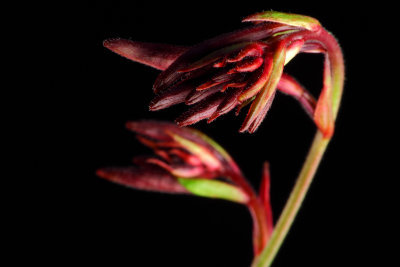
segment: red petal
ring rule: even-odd
[[[269,56],[265,58],[263,67],[260,69],[260,73],[256,73],[252,76],[256,78],[256,80],[255,81],[249,84],[249,85],[242,93],[238,98],[240,102],[244,102],[246,100],[251,98],[260,92],[260,91],[264,85],[265,85],[269,78],[273,67],[273,60],[271,56]]]
[[[154,111],[166,108],[171,106],[177,104],[184,102],[186,98],[187,98],[191,91],[193,91],[194,85],[192,82],[184,82],[186,83],[182,83],[177,86],[170,89],[159,94],[151,101],[150,106],[150,111]]]
[[[221,60],[219,60],[213,64],[214,69],[215,68],[218,68],[225,67],[227,63],[226,61],[227,57],[222,58]]]
[[[224,99],[224,95],[220,93],[211,96],[205,99],[192,108],[183,113],[176,121],[176,122],[180,127],[190,125],[195,123],[201,120],[209,118],[217,109],[219,105],[223,100]]]
[[[225,84],[221,90],[221,92],[225,92],[228,88],[241,88],[246,86],[247,84],[247,82],[227,82],[229,83]]]
[[[281,78],[277,86],[278,90],[293,97],[300,102],[300,103],[310,117],[313,118],[314,113],[316,104],[316,101],[312,95],[303,87],[292,77],[286,73],[282,74]]]
[[[253,43],[247,46],[239,52],[236,56],[228,58],[227,61],[228,62],[237,62],[242,60],[243,58],[251,56],[254,57],[261,57],[265,51],[263,50],[267,45],[263,43]]]
[[[178,70],[180,72],[187,72],[195,70],[205,66],[218,60],[233,52],[235,52],[248,45],[249,45],[249,42],[241,42],[243,43],[239,43],[228,46],[218,50],[214,51],[208,55],[201,59],[191,64],[190,65]],[[213,65],[214,66],[215,62]]]
[[[153,67],[160,70],[164,70],[168,68],[178,57],[188,50],[188,47],[179,46],[166,44],[159,44],[140,42],[135,42],[130,40],[122,39],[108,39],[103,42],[103,45],[107,48],[116,53],[131,60]]]
[[[179,184],[173,176],[164,170],[160,168],[155,166],[143,168],[131,167],[117,167],[105,168],[97,170],[96,174],[100,177],[119,184],[129,187],[137,189],[161,192],[168,193],[183,193],[190,194],[181,184]]]
[[[256,70],[262,65],[263,61],[264,60],[260,57],[256,57],[258,58],[251,58],[242,62],[241,62],[235,67],[235,71],[240,72],[252,72]]]
[[[238,103],[238,98],[237,100],[238,95],[242,92],[243,88],[236,88],[231,91],[229,91],[228,95],[221,103],[216,110],[209,119],[208,122],[209,123],[213,121],[220,116],[227,113],[233,109]]]
[[[209,96],[216,93],[222,89],[224,85],[225,84],[217,84],[217,85],[211,88],[209,88],[206,90],[197,91],[199,90],[193,90],[187,97],[185,102],[187,105],[191,105],[199,102]]]
[[[194,156],[188,152],[185,151],[181,149],[172,149],[168,152],[172,155],[174,155],[178,157],[183,160],[183,161],[189,165],[193,166],[197,165],[201,165],[202,163],[200,159],[198,157]]]

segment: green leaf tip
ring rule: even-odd
[[[264,11],[266,12],[257,13],[249,16],[244,19],[243,22],[251,22],[264,21],[275,22],[284,24],[292,26],[304,28],[311,31],[315,31],[319,29],[321,25],[317,19],[307,16],[296,14],[279,12],[275,11]]]
[[[249,201],[249,196],[239,188],[235,186],[222,181],[206,179],[197,179],[177,178],[178,182],[194,195],[211,198],[216,198],[244,204]]]

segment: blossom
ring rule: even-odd
[[[122,39],[109,39],[104,42],[104,46],[117,53],[129,59],[163,70],[154,83],[153,90],[156,95],[150,104],[150,110],[159,110],[181,103],[193,106],[176,119],[178,126],[187,126],[204,119],[210,122],[236,108],[236,116],[245,105],[251,104],[240,131],[253,133],[259,126],[265,117],[272,103],[277,90],[296,98],[305,110],[316,123],[321,131],[329,135],[333,129],[333,123],[326,98],[329,98],[328,89],[324,90],[317,104],[313,96],[292,77],[284,72],[284,66],[299,53],[325,53],[325,48],[319,43],[309,38],[312,34],[320,31],[322,27],[317,20],[310,17],[276,12],[263,12],[244,18],[245,22],[255,23],[234,32],[224,34],[190,47],[138,42]],[[326,76],[329,76],[329,61],[325,67]]]
[[[123,167],[111,167],[99,169],[96,173],[103,178],[130,187],[138,189],[170,193],[179,193],[200,195],[200,196],[221,198],[246,204],[249,198],[248,194],[231,181],[216,180],[222,177],[226,178],[232,173],[240,172],[236,164],[225,150],[208,137],[196,130],[188,128],[181,128],[172,123],[153,121],[135,121],[126,123],[127,128],[136,133],[139,141],[153,150],[156,155],[150,156],[138,156],[133,159],[135,166]]]

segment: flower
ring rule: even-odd
[[[137,139],[145,145],[151,147],[157,156],[140,156],[133,159],[136,166],[103,168],[97,171],[98,176],[120,184],[138,189],[170,193],[190,193],[201,196],[222,198],[242,203],[246,203],[249,199],[248,194],[232,182],[216,180],[219,178],[226,178],[232,173],[240,172],[236,164],[225,150],[208,137],[196,130],[188,128],[181,128],[172,123],[153,121],[136,121],[127,123],[126,127],[137,134]]]
[[[328,113],[326,108],[326,101],[319,100],[318,105],[312,95],[297,82],[294,78],[283,72],[284,66],[297,54],[301,52],[310,53],[324,53],[324,47],[319,43],[308,39],[312,33],[320,31],[322,27],[317,20],[306,16],[273,12],[263,12],[244,18],[245,22],[254,22],[255,24],[233,32],[224,34],[191,47],[178,46],[137,42],[121,39],[109,39],[104,42],[105,47],[129,59],[163,70],[154,83],[153,88],[156,95],[150,104],[150,110],[160,110],[182,102],[188,105],[194,105],[175,120],[179,126],[188,126],[206,118],[209,123],[237,107],[236,115],[245,106],[251,103],[248,113],[239,131],[253,133],[259,126],[265,117],[273,101],[277,90],[296,98],[322,131],[327,132],[331,130],[333,121],[328,115],[320,119],[320,113]]]

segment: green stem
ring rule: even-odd
[[[331,138],[324,138],[322,133],[318,131],[315,136],[310,150],[291,194],[267,244],[259,256],[254,259],[251,267],[269,267],[274,259],[286,236],[299,210],[309,188],[328,144]],[[336,40],[331,34],[321,27],[320,31],[314,32],[309,32],[303,35],[302,38],[320,43],[325,49],[331,63],[332,101],[332,110],[334,118],[336,120],[342,94],[344,79],[344,65],[342,52],[339,45]]]
[[[287,234],[303,201],[313,179],[315,173],[330,140],[323,137],[322,133],[318,131],[315,137],[311,148],[294,188],[280,217],[269,241],[267,245],[259,256],[255,260],[252,265],[252,267],[265,267],[270,266],[283,241]]]

